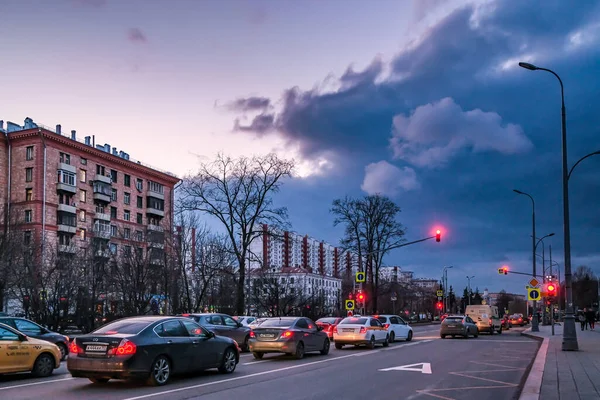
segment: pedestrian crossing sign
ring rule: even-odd
[[[345,306],[346,310],[354,310],[355,306],[355,304],[354,300],[346,300],[345,302]]]

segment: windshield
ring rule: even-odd
[[[367,322],[367,318],[346,318],[339,323],[341,325],[350,324],[354,324],[363,325]]]
[[[455,323],[462,322],[462,317],[447,317],[444,321],[444,323]]]
[[[268,319],[261,323],[260,324],[261,327],[289,327],[294,323],[295,319]]]
[[[322,318],[318,320],[317,319],[316,323],[329,324],[335,324],[337,318]]]
[[[104,326],[91,333],[95,334],[137,334],[149,325],[149,323],[145,321],[117,321]]]

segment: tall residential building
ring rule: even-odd
[[[130,158],[128,153],[108,144],[97,144],[95,136],[86,136],[81,140],[74,129],[67,135],[63,134],[61,124],[52,129],[35,123],[28,117],[23,126],[9,122],[6,127],[0,120],[0,197],[7,215],[17,216],[22,224],[25,243],[42,243],[43,251],[55,251],[63,255],[76,254],[81,248],[92,249],[96,258],[107,258],[121,250],[129,251],[133,248],[148,255],[151,262],[159,265],[164,262],[165,231],[171,232],[173,217],[173,188],[180,180],[175,175],[157,169]]]

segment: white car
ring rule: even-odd
[[[257,318],[252,316],[234,316],[233,318],[242,325],[247,327],[254,322]]]
[[[344,319],[334,328],[333,335],[336,349],[341,349],[345,345],[365,345],[370,349],[374,348],[375,344],[381,344],[386,348],[389,344],[389,336],[387,330],[378,319],[368,316],[360,316],[358,317],[348,317]]]
[[[392,343],[399,339],[403,339],[407,341],[411,341],[413,336],[413,331],[411,326],[399,316],[395,315],[377,315],[373,317],[378,319],[383,325],[387,330],[389,337],[389,341]]]

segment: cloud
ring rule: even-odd
[[[275,118],[273,114],[262,113],[253,118],[252,122],[248,125],[241,125],[239,119],[235,121],[234,130],[239,131],[244,131],[253,132],[262,135],[273,131],[274,119]]]
[[[241,98],[231,102],[226,105],[229,110],[241,112],[265,110],[271,106],[271,102],[269,98],[263,97],[248,97],[246,98]]]
[[[393,135],[390,143],[395,158],[406,161],[416,166],[433,168],[445,165],[451,158],[457,156],[462,149],[470,149],[474,152],[494,151],[507,155],[523,153],[532,149],[533,145],[529,139],[525,136],[521,127],[517,125],[503,123],[502,118],[496,112],[485,112],[479,109],[465,111],[450,98],[445,98],[435,102],[417,107],[410,116],[398,115],[393,118]]]
[[[361,188],[364,191],[369,194],[381,194],[393,197],[402,191],[409,191],[421,188],[415,172],[411,167],[403,167],[402,169],[383,160],[376,163],[371,163],[365,167],[365,176]]]
[[[128,32],[128,38],[131,42],[136,43],[147,43],[147,38],[145,34],[138,28],[130,28]]]

